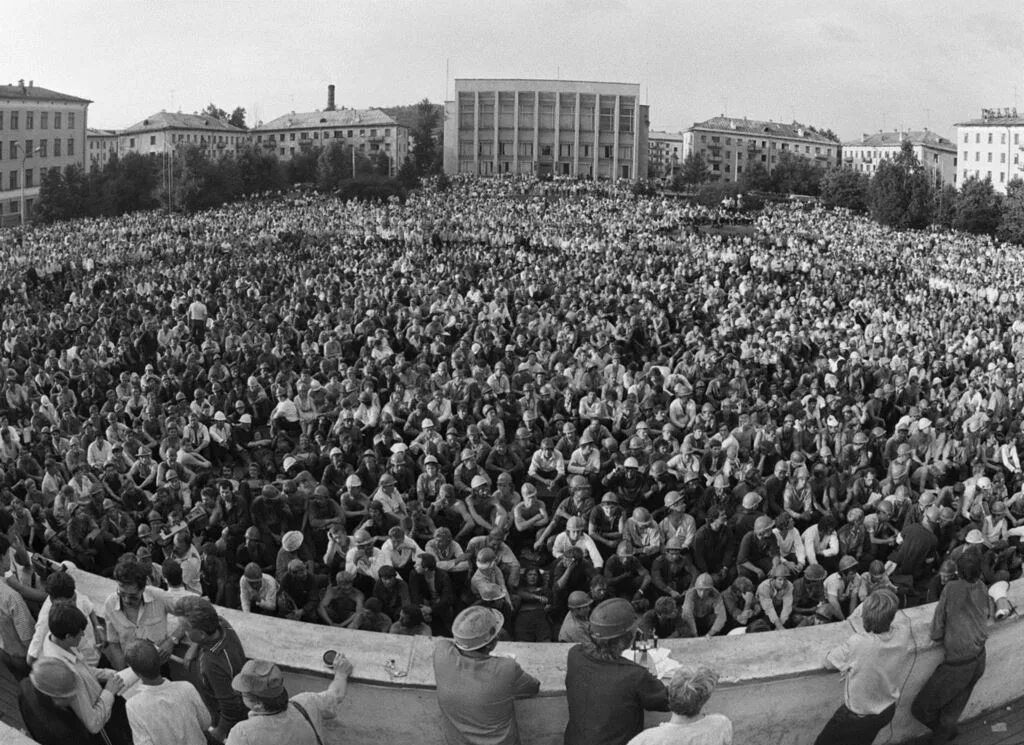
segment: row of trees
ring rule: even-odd
[[[813,161],[793,154],[788,151],[782,151],[770,171],[764,163],[757,161],[749,161],[736,183],[736,188],[743,192],[755,191],[816,196],[820,193],[821,182],[826,170]],[[673,188],[680,191],[688,190],[711,181],[713,173],[701,153],[695,152],[686,156],[672,182]]]
[[[1005,196],[997,193],[989,179],[969,178],[957,189],[950,184],[937,186],[933,177],[917,158],[910,143],[906,141],[895,158],[882,160],[873,176],[846,169],[834,169],[825,174],[821,183],[821,198],[824,204],[868,213],[879,223],[901,229],[926,227],[933,224],[944,228],[994,236],[1000,240],[1024,244],[1024,181],[1016,178],[1008,184]]]
[[[392,161],[383,153],[365,153],[337,140],[324,147],[303,148],[287,161],[281,162],[276,154],[251,145],[241,149],[232,157],[212,158],[202,146],[191,144],[178,146],[172,154],[112,156],[103,167],[94,167],[88,172],[76,165],[43,173],[33,218],[44,222],[88,216],[114,216],[133,211],[159,208],[192,211],[213,207],[250,195],[284,189],[297,184],[314,185],[322,191],[336,191],[344,197],[379,198],[404,194],[422,179],[437,175],[441,170],[440,108],[425,98],[409,111],[412,150],[393,177]],[[230,114],[211,103],[202,113],[244,128],[246,111],[239,106]]]

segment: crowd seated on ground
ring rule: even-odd
[[[897,233],[843,212],[781,205],[748,216],[753,235],[712,235],[694,228],[722,214],[657,196],[636,196],[619,186],[560,181],[455,179],[448,190],[423,189],[403,203],[344,203],[319,194],[251,200],[195,215],[140,214],[39,227],[3,235],[0,460],[0,522],[11,543],[9,584],[36,614],[46,599],[44,558],[115,578],[129,553],[144,570],[137,593],[152,585],[251,613],[360,630],[417,635],[450,635],[453,617],[469,604],[501,610],[507,638],[525,641],[577,640],[585,634],[588,608],[608,597],[624,597],[642,614],[645,633],[670,638],[764,631],[845,620],[874,588],[894,588],[905,606],[935,599],[963,553],[977,553],[989,585],[1020,576],[1024,507],[1020,464],[1024,271],[1019,249],[956,233]],[[113,602],[105,609],[107,649],[120,656]]]

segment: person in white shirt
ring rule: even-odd
[[[241,610],[245,613],[258,613],[276,616],[278,584],[270,574],[264,574],[256,563],[251,562],[245,567],[243,576],[240,580],[240,596]]]
[[[711,695],[718,682],[718,674],[705,667],[694,669],[683,668],[676,671],[667,687],[669,709],[672,713],[671,718],[655,727],[644,730],[630,739],[627,745],[680,745],[686,743],[698,743],[702,745],[732,745],[733,728],[730,720],[722,714],[705,714],[700,711]]]
[[[88,665],[76,650],[87,625],[86,617],[79,609],[68,603],[56,603],[49,613],[50,632],[43,644],[41,659],[53,658],[65,663],[76,676],[75,692],[70,707],[89,732],[97,734],[107,725],[113,711],[114,698],[124,687],[124,683],[114,670],[98,668]]]
[[[93,604],[88,597],[77,593],[75,581],[69,573],[62,571],[52,573],[45,582],[47,597],[42,606],[35,624],[35,630],[27,651],[28,663],[31,664],[41,656],[43,644],[49,632],[48,616],[53,603],[67,602],[76,606],[87,618],[87,626],[77,649],[84,661],[89,665],[94,666],[98,665],[101,656],[99,647],[105,644],[106,638],[102,627],[98,625]]]
[[[141,679],[136,693],[126,701],[126,710],[135,745],[207,745],[206,732],[212,721],[211,714],[196,688],[189,681],[168,681],[162,677],[160,655],[155,645],[147,640],[137,640],[130,643],[126,650],[126,659],[131,669]]]
[[[602,569],[604,560],[593,539],[585,533],[586,525],[582,517],[572,515],[567,522],[567,529],[555,537],[552,552],[555,559],[559,559],[569,547],[575,546],[586,552],[596,569]]]

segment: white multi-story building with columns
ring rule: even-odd
[[[970,177],[989,178],[997,192],[1005,193],[1007,184],[1015,178],[1024,178],[1024,164],[1021,156],[1024,149],[1024,117],[1020,116],[1015,108],[982,109],[980,118],[957,123],[956,146],[959,152],[957,168],[959,186]]]
[[[648,148],[648,106],[639,104],[640,84],[528,79],[455,79],[455,98],[445,103],[444,170],[449,175],[464,173],[480,175],[521,174],[570,176],[591,179],[647,178]]]

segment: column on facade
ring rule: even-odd
[[[633,154],[631,170],[631,175],[634,180],[638,180],[640,176],[639,161],[640,163],[640,150],[641,144],[639,135],[640,133],[640,110],[639,97],[634,104],[633,127]],[[647,148],[647,143],[644,143],[643,147]]]
[[[578,91],[575,95],[574,125],[573,140],[573,157],[572,174],[574,178],[579,176],[580,127],[581,123],[581,96]]]
[[[480,123],[480,91],[474,91],[474,115],[473,136],[474,140],[473,153],[473,170],[475,174],[480,175],[480,139],[479,135]]]
[[[600,121],[601,111],[601,94],[594,93],[594,102],[593,115],[594,119],[593,124],[592,169],[592,179],[596,181],[599,176],[599,163],[598,165],[599,151]]]
[[[613,141],[611,178],[613,181],[619,178],[620,128],[619,123],[621,96],[616,94],[613,112]]]
[[[533,172],[535,176],[538,171],[538,161],[540,152],[539,131],[539,98],[540,94],[539,90],[533,90],[534,104],[533,141]]]
[[[496,174],[500,173],[499,159],[500,153],[499,128],[501,115],[500,110],[500,90],[495,90],[493,94],[494,98],[493,121],[494,121],[493,132],[492,157],[492,174]]]
[[[519,91],[517,89],[513,91],[514,100],[513,111],[513,171],[515,175],[519,175]]]

